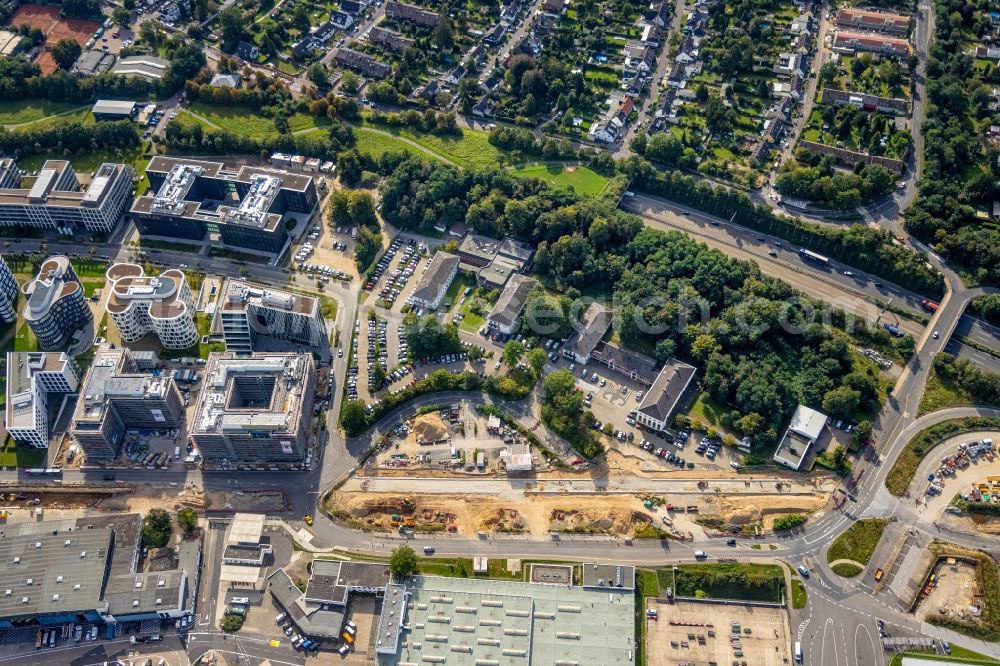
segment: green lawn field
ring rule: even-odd
[[[522,177],[538,178],[556,187],[571,188],[580,194],[596,195],[601,193],[609,181],[608,178],[584,166],[540,165],[530,165],[510,170],[512,174]]]
[[[37,99],[30,99],[17,101],[0,101],[0,125],[15,125],[30,123],[78,108],[83,105],[76,103],[51,102],[47,100]]]

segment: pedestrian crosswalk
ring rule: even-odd
[[[865,509],[862,515],[863,518],[880,517],[887,515],[888,505],[876,500],[871,502]]]

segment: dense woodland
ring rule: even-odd
[[[674,354],[693,359],[704,369],[704,385],[715,398],[735,408],[728,421],[763,444],[772,442],[799,401],[844,417],[876,407],[880,400],[877,372],[854,359],[847,336],[825,325],[808,323],[807,304],[795,304],[796,292],[787,284],[764,276],[755,264],[733,260],[679,233],[646,229],[640,219],[617,210],[603,200],[584,198],[563,190],[550,190],[539,182],[515,179],[502,172],[471,172],[413,159],[401,163],[380,187],[386,221],[403,229],[426,230],[440,221],[463,221],[474,230],[496,236],[509,234],[537,244],[535,271],[551,286],[574,298],[582,294],[614,300],[621,339],[628,345],[665,358]],[[780,327],[782,316],[804,332],[790,334]]]
[[[978,68],[969,54],[970,45],[991,31],[988,13],[992,4],[986,0],[937,0],[937,35],[927,67],[928,112],[925,124],[925,156],[919,197],[905,213],[907,229],[921,240],[931,243],[947,258],[965,267],[973,278],[983,283],[1000,284],[1000,231],[994,222],[985,224],[975,219],[976,207],[990,211],[994,200],[1000,198],[1000,147],[985,141],[983,136],[990,125],[1000,123],[1000,113],[991,110],[992,90],[1000,81],[1000,72],[993,63]]]

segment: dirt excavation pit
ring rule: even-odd
[[[982,599],[975,566],[967,562],[946,557],[935,567],[934,578],[923,590],[923,596],[918,606],[916,616],[922,620],[933,615],[943,615],[948,617],[977,618],[982,607]]]
[[[19,488],[5,488],[0,491],[0,504],[9,508],[21,507],[30,509],[36,507],[55,509],[80,509],[101,506],[105,508],[117,498],[122,498],[131,493],[131,489],[127,488],[117,489],[90,489],[84,488],[60,489],[50,488],[42,489],[27,487]]]
[[[714,504],[717,509],[717,515],[725,524],[742,526],[746,525],[763,524],[764,529],[771,530],[774,520],[780,516],[793,513],[808,515],[821,509],[829,499],[829,495],[824,493],[812,496],[795,495],[791,496],[754,496],[750,498],[732,498],[728,496],[710,497],[705,502],[710,505]],[[704,513],[711,513],[708,508]]]
[[[541,537],[551,532],[610,535],[625,538],[636,536],[664,536],[686,538],[697,529],[694,521],[697,514],[667,513],[664,502],[651,502],[647,508],[643,497],[630,495],[529,495],[514,503],[509,500],[479,495],[437,494],[415,494],[403,495],[375,492],[339,491],[332,494],[325,506],[333,516],[353,528],[388,532],[413,530],[418,533],[449,531],[470,535],[481,533],[515,533]],[[753,496],[747,499],[765,517],[792,512],[807,513],[823,504],[823,498]],[[739,504],[734,501],[727,510],[734,511]]]

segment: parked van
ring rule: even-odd
[[[803,663],[803,657],[801,647],[801,642],[797,641],[796,640],[794,648],[794,653],[795,661],[800,664]]]
[[[233,604],[245,605],[249,604],[249,598],[245,597],[233,597],[230,602]]]
[[[708,558],[707,557],[707,555],[704,551],[698,550],[694,552],[694,557],[699,560]]]
[[[174,458],[175,460],[179,460],[180,456],[180,447],[176,445],[174,453]]]

